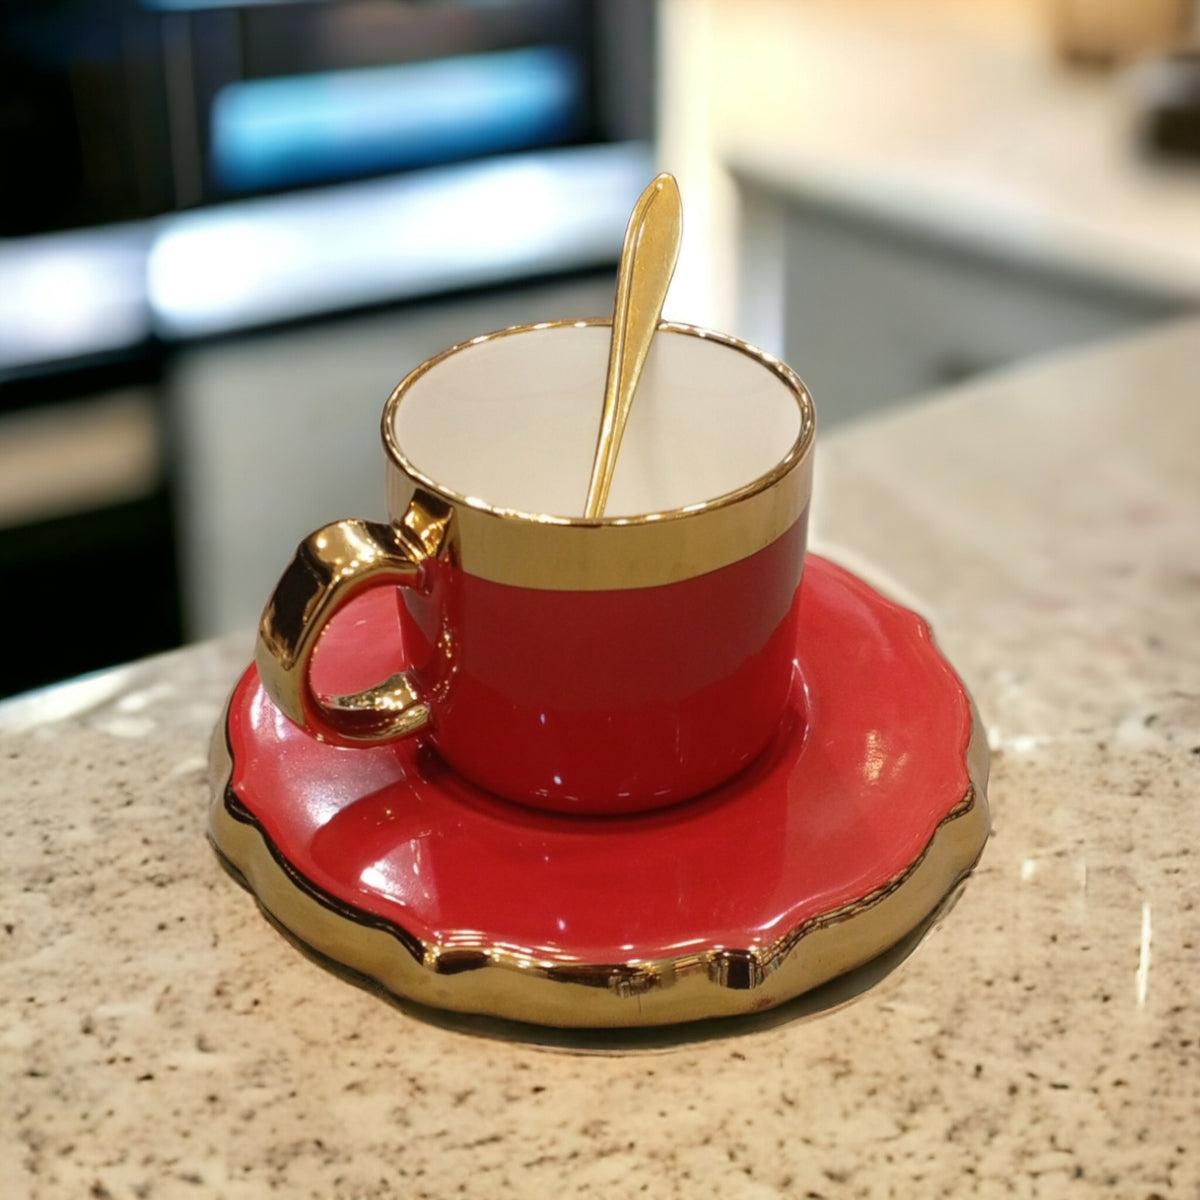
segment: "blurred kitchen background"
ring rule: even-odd
[[[983,371],[1119,333],[1200,306],[1200,44],[1196,6],[1186,0],[74,0],[3,0],[0,30],[0,600],[6,623],[0,695],[215,634],[249,629],[298,538],[335,516],[383,516],[379,413],[391,386],[425,357],[464,337],[517,322],[609,312],[623,227],[635,198],[659,167],[677,174],[685,201],[685,245],[665,314],[738,333],[786,357],[814,389],[823,430]]]

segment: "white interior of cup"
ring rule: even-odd
[[[557,325],[481,339],[446,357],[412,382],[395,411],[394,437],[411,464],[441,487],[499,509],[574,518],[583,513],[603,402],[609,343],[608,326]],[[699,336],[663,330],[655,336],[629,418],[605,515],[611,517],[667,512],[710,501],[740,489],[772,471],[801,435],[802,411],[790,383],[749,352]]]

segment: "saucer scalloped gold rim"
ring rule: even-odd
[[[268,912],[303,943],[407,998],[433,1007],[561,1027],[633,1027],[754,1013],[776,1006],[875,958],[920,927],[971,871],[988,837],[986,738],[964,688],[931,641],[926,623],[839,568],[811,555],[802,595],[797,684],[793,708],[774,744],[741,776],[711,794],[666,810],[628,818],[579,818],[527,811],[490,797],[456,778],[430,752],[411,743],[357,750],[316,743],[277,714],[250,668],[236,689],[213,741],[211,839]],[[332,629],[338,671],[378,673],[379,663],[349,662],[366,624],[387,622],[386,604],[369,594]]]

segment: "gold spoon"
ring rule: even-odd
[[[636,201],[629,221],[619,262],[608,367],[602,415],[584,514],[589,519],[603,516],[628,415],[653,336],[659,324],[663,303],[674,272],[680,243],[682,221],[681,200],[674,176],[661,172]]]

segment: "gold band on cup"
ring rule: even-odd
[[[735,491],[685,508],[629,517],[597,518],[559,517],[494,507],[482,500],[457,493],[425,475],[407,456],[395,434],[395,412],[414,383],[446,359],[481,342],[547,329],[609,325],[605,319],[519,325],[462,342],[422,364],[397,385],[384,408],[381,433],[388,458],[387,491],[390,519],[399,526],[424,526],[433,521],[447,537],[440,549],[474,577],[510,585],[550,590],[587,591],[656,586],[694,577],[744,559],[769,545],[794,525],[806,509],[811,491],[815,415],[808,389],[786,363],[738,338],[681,323],[661,322],[660,332],[700,338],[744,354],[775,375],[788,388],[800,411],[800,429],[792,445],[771,470]]]

